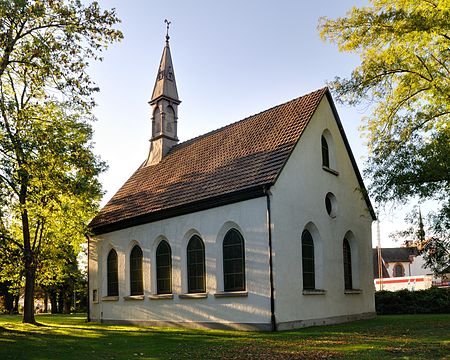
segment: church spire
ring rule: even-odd
[[[150,140],[150,151],[145,166],[159,163],[172,147],[178,143],[177,132],[178,106],[181,102],[178,97],[178,95],[169,44],[170,37],[168,33],[170,22],[165,20],[167,25],[166,40],[151,99],[149,102],[152,108],[152,136]]]
[[[168,33],[170,23],[166,18],[165,23],[167,24],[166,37],[166,42],[161,59],[160,64],[151,99],[150,104],[156,101],[161,97],[165,97],[179,103],[178,95],[172,61],[169,43],[170,37]]]

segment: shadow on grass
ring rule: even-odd
[[[429,316],[386,316],[371,320],[339,325],[308,328],[299,330],[274,333],[158,328],[106,325],[93,323],[86,323],[84,317],[72,316],[44,316],[39,319],[45,326],[41,327],[21,323],[15,319],[0,318],[0,359],[62,359],[66,360],[91,358],[106,359],[254,359],[330,359],[339,358],[372,359],[388,358],[431,359],[445,358],[450,352],[450,315]]]

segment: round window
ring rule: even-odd
[[[325,200],[325,204],[326,210],[329,216],[333,218],[336,217],[337,204],[336,197],[330,192],[326,194]]]

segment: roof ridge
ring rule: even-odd
[[[138,168],[133,174],[108,202],[91,222],[90,226],[96,234],[103,233],[165,218],[250,199],[264,195],[262,190],[264,185],[273,184],[321,100],[329,94],[329,90],[325,87],[288,101],[184,142],[174,147],[160,163],[150,166]]]
[[[271,108],[266,109],[254,114],[248,116],[244,118],[210,131],[206,133],[199,135],[195,137],[182,142],[174,146],[170,149],[169,154],[176,150],[186,147],[202,138],[210,136],[226,129],[239,123],[249,120],[249,119],[273,110],[279,107],[284,106],[290,103],[298,100],[312,95],[321,91],[325,93],[329,87],[325,86],[301,96],[271,107]]]

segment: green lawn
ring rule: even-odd
[[[0,359],[62,359],[66,360],[103,359],[214,359],[218,358],[231,359],[326,359],[343,358],[366,359],[450,359],[450,314],[443,315],[406,315],[380,316],[374,319],[332,326],[315,327],[276,333],[198,330],[103,325],[86,322],[84,315],[37,315],[40,326],[22,324],[19,316],[0,316]]]

